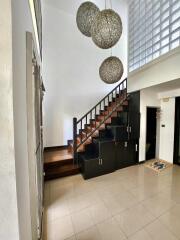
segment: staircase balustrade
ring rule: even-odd
[[[123,105],[123,102],[127,100],[127,78],[118,84],[110,93],[109,93],[92,108],[82,117],[78,120],[76,119],[78,118],[73,118],[73,151],[74,161],[76,161],[77,157],[77,153],[78,149],[81,145],[85,144],[87,140],[91,138],[96,131],[99,130],[102,125],[106,123],[106,122],[119,107]],[[111,103],[115,103],[115,104],[110,111],[109,109],[110,105]],[[107,111],[107,115],[105,113],[101,114],[101,111]],[[89,124],[90,129],[89,133],[87,128]],[[79,136],[80,142],[77,143],[77,139]],[[98,119],[98,115],[99,116],[103,117],[100,119]],[[94,121],[94,125],[92,127],[92,121]],[[82,136],[84,132],[85,136]],[[107,106],[107,110],[106,109]]]

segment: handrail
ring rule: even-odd
[[[82,117],[78,120],[76,119],[78,118],[73,118],[73,145],[74,161],[76,161],[77,155],[77,149],[89,139],[106,121],[127,98],[127,78],[118,84],[115,88],[114,88],[102,99],[92,108]],[[105,115],[106,114],[102,115],[103,118],[98,125],[96,119],[97,115],[97,109],[99,105],[99,107],[98,111],[101,112],[101,110],[105,111],[106,104],[106,100],[108,100],[108,105],[113,102],[114,94],[115,91],[115,96],[116,98],[115,103],[115,107],[113,107],[111,111],[107,110],[109,114]],[[82,135],[82,131],[84,126],[84,119],[85,121],[86,127],[92,118],[93,114],[95,115],[95,129],[92,130],[92,126],[89,134],[86,130],[84,133],[85,133],[85,137],[83,139]],[[117,94],[119,94],[119,97],[123,96],[123,99],[120,98],[120,102],[118,104],[117,101]],[[77,142],[77,137],[80,137],[80,142],[78,145]],[[79,130],[80,134],[76,132]],[[101,108],[103,104],[103,109],[101,109]],[[80,128],[78,125],[80,122]],[[124,93],[125,88],[126,90]]]
[[[123,104],[123,103],[126,99],[125,97],[124,99],[120,101],[121,102],[114,107],[116,108],[112,108],[114,109],[102,120],[102,123],[101,121],[99,125],[98,123],[98,126],[84,139],[83,140],[78,146],[77,144],[77,149],[84,143],[85,143],[87,139],[93,135],[93,132],[94,134],[97,130],[98,129],[99,129],[101,125],[103,125],[114,112],[114,110],[115,112],[117,108]]]
[[[91,112],[99,105],[109,96],[117,89],[122,85],[123,85],[124,82],[127,82],[127,78],[125,79],[121,82],[112,90],[110,91],[112,92],[110,92],[102,99],[93,107],[85,114],[84,115],[84,116],[80,118],[77,122],[77,124],[83,119],[87,116],[85,115],[87,115]]]

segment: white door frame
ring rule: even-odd
[[[41,180],[44,178],[39,179],[38,176],[37,171],[42,171],[42,169],[38,167],[37,161],[36,150],[37,152],[35,121],[35,89],[36,73],[36,68],[37,64],[34,44],[33,40],[32,33],[28,32],[26,34],[26,85],[27,95],[26,99],[27,103],[27,134],[28,156],[29,178],[30,199],[31,221],[32,236],[32,240],[40,239],[41,235],[41,228],[42,214],[39,213],[42,211],[42,204],[39,200],[40,193],[38,184],[42,184]],[[43,171],[41,174],[43,175]]]

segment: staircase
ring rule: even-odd
[[[73,140],[68,140],[68,146],[64,147],[55,148],[51,150],[45,150],[44,155],[44,160],[45,180],[49,180],[57,178],[71,175],[76,174],[80,172],[78,161],[79,156],[84,153],[90,149],[94,139],[97,139],[104,136],[108,126],[117,122],[120,114],[126,109],[128,105],[127,94],[127,78],[118,85],[79,120],[76,118],[73,119]]]

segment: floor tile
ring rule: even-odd
[[[119,203],[118,199],[117,199],[113,196],[109,197],[111,196],[107,197],[106,196],[103,200],[104,203],[107,208],[111,214],[112,216],[116,215],[124,210],[124,206],[123,206]]]
[[[85,209],[77,213],[71,215],[72,221],[74,227],[75,233],[78,233],[83,231],[93,226],[94,225],[92,217],[89,210],[87,209]]]
[[[77,196],[73,198],[68,199],[67,201],[70,213],[77,212],[91,206],[92,205],[98,203],[100,201],[97,196],[97,199],[96,196],[94,193],[85,193],[87,194],[83,194],[79,196]]]
[[[131,235],[142,228],[146,225],[151,222],[156,218],[152,216],[148,210],[144,208],[141,204],[138,205],[136,205],[136,206],[126,210],[115,217],[115,218],[118,222],[119,223],[121,228],[126,235],[129,236]]]
[[[65,201],[59,201],[58,203],[58,201],[54,203],[50,203],[52,204],[50,205],[49,206],[45,211],[46,217],[48,221],[51,221],[61,217],[66,216],[70,214],[67,202]]]
[[[126,236],[125,235],[120,228],[116,220],[112,218],[110,219],[105,221],[97,225],[97,227],[101,236],[101,239],[104,240],[108,240],[112,239],[117,240],[122,240],[126,239]]]
[[[175,206],[170,210],[166,213],[161,216],[160,217],[159,219],[161,223],[165,225],[169,230],[175,234],[177,238],[180,238],[180,206],[178,205],[176,206]]]
[[[150,188],[149,186],[142,184],[144,185],[141,185],[135,188],[129,190],[134,196],[138,201],[142,201],[151,197],[160,192],[159,191],[156,187],[151,186]]]
[[[137,184],[131,176],[127,177],[121,180],[121,184],[125,189],[129,190],[134,188],[137,187]]]
[[[86,181],[82,182],[79,182],[74,184],[74,194],[77,196],[82,195],[80,194],[85,194],[94,190],[94,183]]]
[[[177,203],[180,204],[180,179],[178,180],[178,184],[176,183],[173,184],[173,182],[171,186],[164,189],[163,188],[163,192],[167,194],[169,197],[170,198]]]
[[[55,220],[48,223],[47,226],[47,240],[64,240],[68,238],[73,236],[75,234],[74,231],[70,215],[65,217],[59,218]]]
[[[147,232],[143,229],[139,231],[134,234],[130,237],[127,239],[132,240],[152,240],[152,239]]]
[[[95,205],[94,205],[89,208],[90,213],[92,217],[94,224],[100,223],[100,222],[104,221],[112,216],[110,212],[103,202],[100,203]]]
[[[166,194],[160,193],[156,195],[155,196],[148,199],[142,202],[142,203],[154,216],[158,217],[175,205],[175,202],[170,199]]]
[[[76,239],[79,240],[102,240],[99,232],[96,226],[93,227],[80,233],[76,235]]]
[[[159,220],[157,220],[153,222],[145,227],[145,229],[149,234],[153,240],[177,240],[177,239],[174,234],[167,229]]]
[[[75,235],[71,237],[64,240],[76,240],[76,239]]]
[[[127,191],[124,192],[121,192],[123,193],[117,195],[116,198],[119,203],[122,207],[124,209],[129,208],[137,204],[138,204],[139,200],[133,196],[134,195]]]

